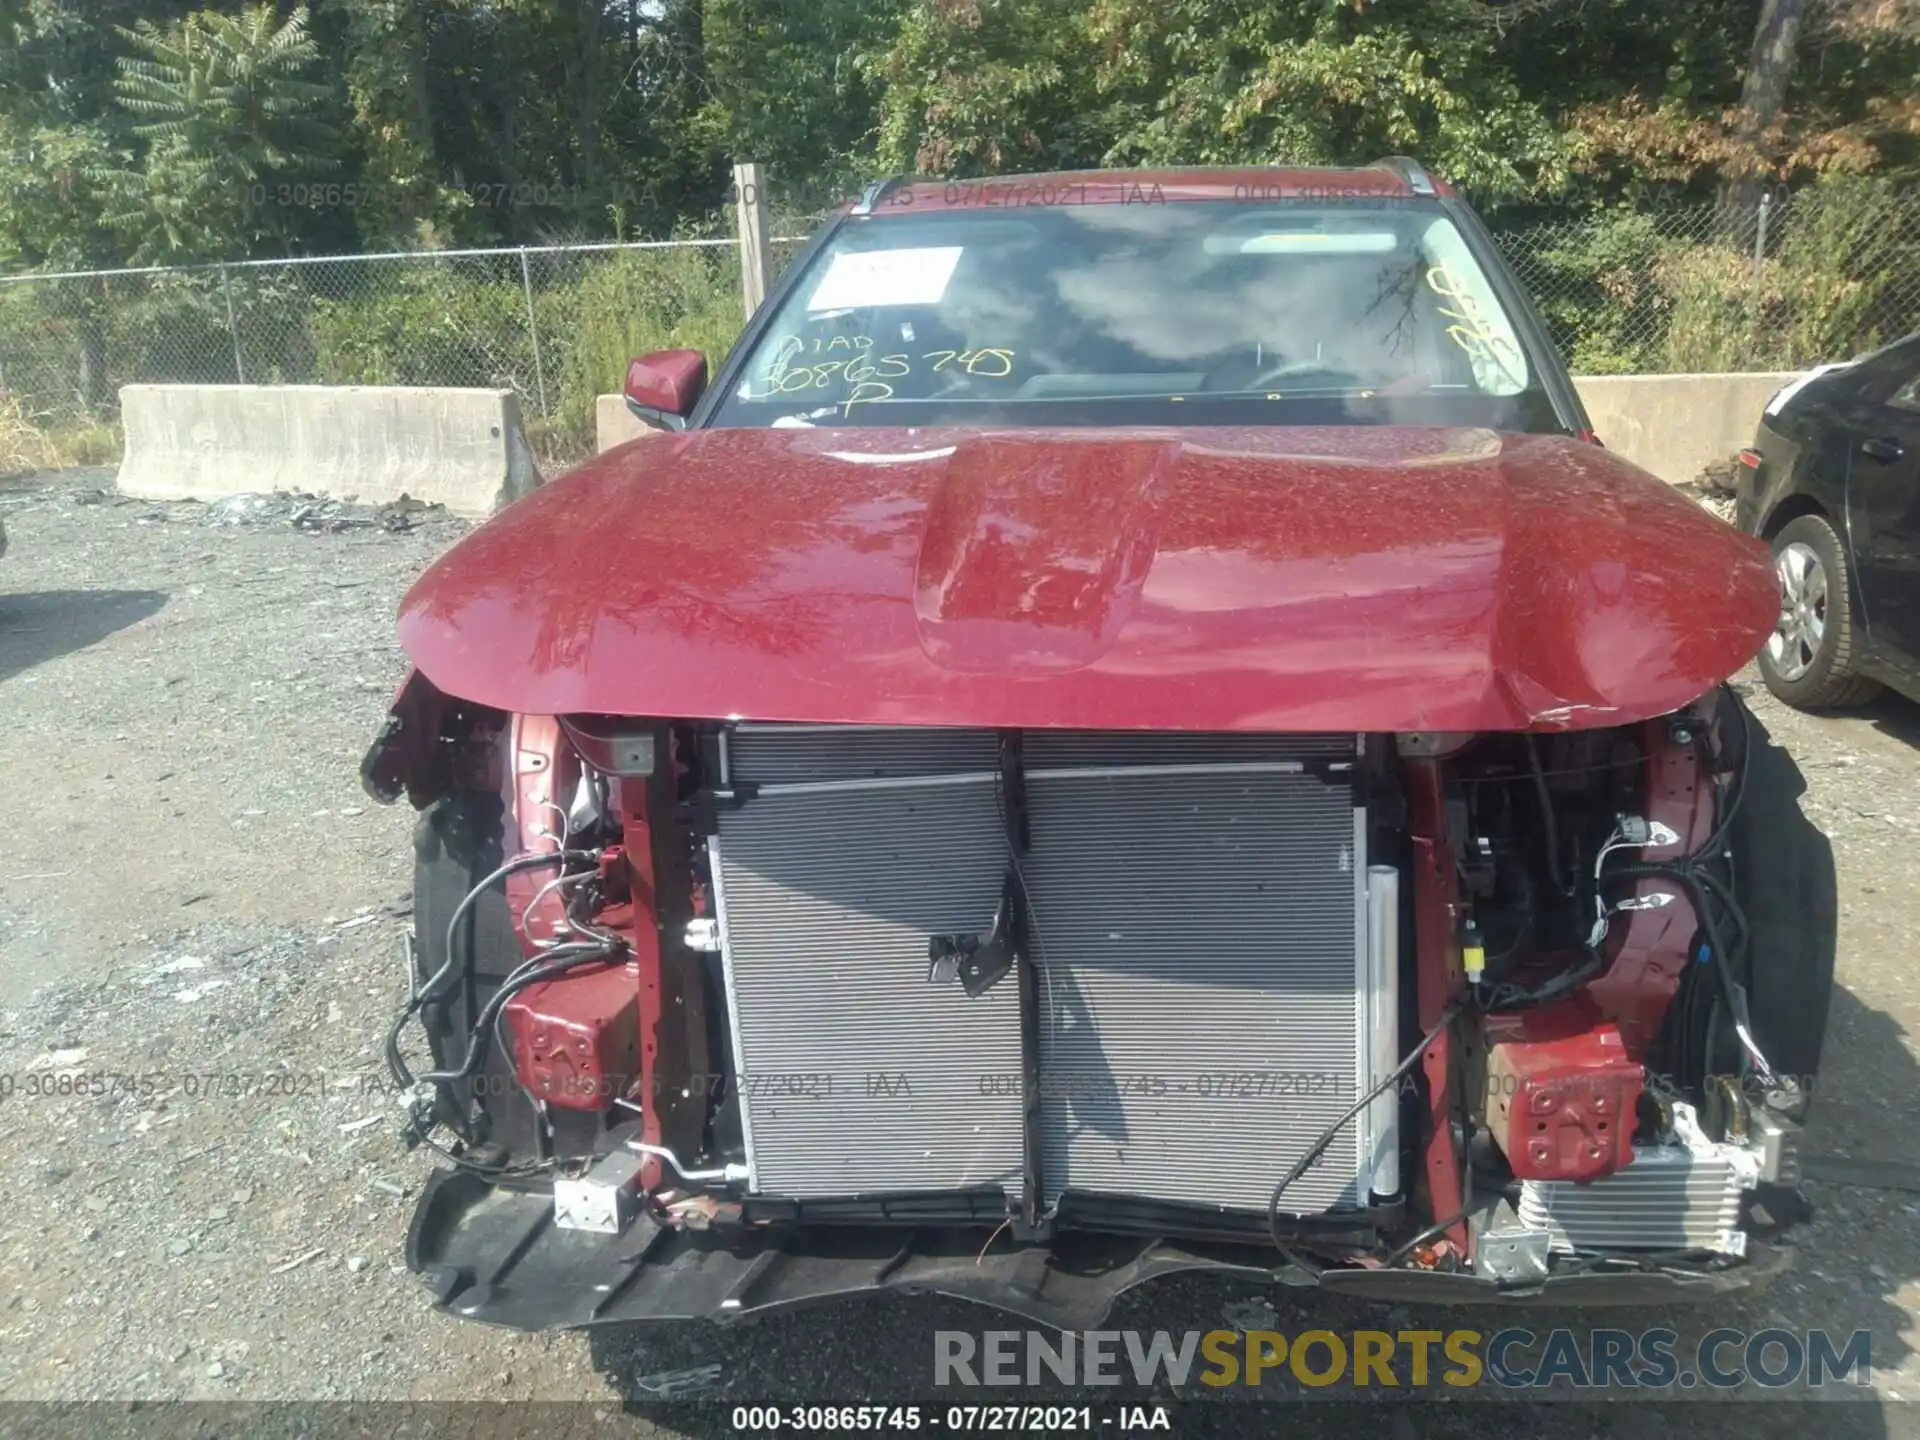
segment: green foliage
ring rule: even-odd
[[[1084,0],[1025,0],[1011,4],[974,0],[934,3],[918,0],[904,17],[891,47],[866,59],[867,70],[881,89],[877,143],[881,170],[947,176],[1077,167],[1094,164],[1105,137],[1092,117],[1098,102],[1092,86],[1091,43]]]
[[[769,5],[763,0],[706,0],[701,13],[701,47],[712,90],[696,117],[697,132],[719,155],[759,161],[772,175],[811,182],[812,188],[855,185],[863,176],[853,157],[869,142],[877,93],[872,73],[859,62],[860,49],[892,31],[900,0],[809,0],[804,4]]]
[[[368,293],[348,299],[316,298],[310,301],[315,378],[324,384],[477,386],[518,385],[531,394],[537,377],[521,287],[501,279],[481,278],[449,261],[427,266],[395,266],[384,283]]]
[[[577,283],[540,295],[537,311],[543,337],[565,337],[550,371],[559,379],[554,407],[556,429],[566,441],[583,449],[591,447],[596,396],[620,392],[629,358],[666,348],[698,348],[707,354],[711,371],[717,370],[743,325],[737,258],[732,250],[674,249],[619,252],[604,259],[592,259]]]
[[[1778,251],[1757,265],[1748,252],[1724,246],[1672,247],[1661,259],[1657,275],[1673,306],[1665,347],[1668,368],[1689,370],[1788,369],[1865,353],[1912,329],[1912,316],[1897,302],[1920,294],[1920,238],[1898,222],[1892,187],[1856,177],[1837,177],[1801,192],[1791,200],[1791,220]]]
[[[1363,164],[1384,154],[1413,153],[1478,195],[1496,199],[1510,195],[1552,193],[1566,178],[1567,143],[1549,120],[1543,96],[1523,85],[1502,62],[1498,35],[1487,27],[1480,0],[1431,0],[1419,5],[1262,4],[1257,0],[1183,0],[1168,7],[1148,0],[1103,0],[1096,8],[1096,52],[1109,57],[1098,80],[1104,93],[1125,99],[1125,114],[1142,117],[1116,136],[1105,158],[1129,162]]]
[[[1557,345],[1577,374],[1631,373],[1648,368],[1656,369],[1657,337],[1664,332],[1670,307],[1668,297],[1653,283],[1652,266],[1664,243],[1655,218],[1632,210],[1611,210],[1568,224],[1557,224],[1517,233],[1508,240],[1509,260],[1521,272]]]
[[[108,349],[119,375],[130,379],[163,376],[179,383],[231,383],[236,379],[232,345],[226,323],[224,298],[217,275],[207,271],[110,282],[106,307]]]
[[[447,262],[430,267],[398,266],[378,289],[347,299],[314,298],[298,313],[309,314],[314,380],[342,384],[507,386],[534,402],[545,387],[551,424],[535,428],[558,449],[577,454],[591,449],[596,396],[619,391],[629,358],[658,348],[703,348],[716,368],[741,327],[738,273],[732,250],[665,249],[616,252],[536,288],[533,301],[543,349],[536,369],[524,291],[518,277]],[[540,420],[537,403],[529,406],[530,420]]]
[[[0,112],[0,202],[0,271],[82,269],[111,264],[117,255],[112,234],[101,219],[107,196],[95,177],[121,159],[101,126],[58,127],[28,124]]]
[[[124,434],[117,420],[87,416],[63,417],[50,417],[45,432],[45,441],[51,453],[52,467],[99,466],[117,463],[124,453]]]
[[[1542,102],[1505,67],[1478,0],[1427,0],[1421,5],[1270,4],[1260,0],[1028,0],[1016,4],[942,0],[914,5],[871,72],[883,83],[878,143],[885,168],[943,174],[1094,165],[1366,163],[1385,154],[1415,153],[1475,192],[1488,197],[1549,193],[1566,182],[1570,149]]]
[[[1744,217],[1715,217],[1705,208],[1693,213],[1698,223],[1668,229],[1646,212],[1611,209],[1575,222],[1513,232],[1503,244],[1575,372],[1591,374],[1793,369],[1861,353],[1912,329],[1911,301],[1920,294],[1920,239],[1903,219],[1912,209],[1889,182],[1839,176],[1807,188],[1775,210],[1766,257],[1756,261],[1753,237]]]
[[[332,169],[339,134],[324,117],[334,101],[332,87],[304,78],[319,59],[319,48],[307,32],[307,8],[298,5],[284,23],[277,23],[273,5],[246,8],[237,19],[203,10],[163,29],[144,19],[120,33],[136,53],[121,57],[114,87],[118,105],[133,118],[132,133],[147,144],[140,164],[103,168],[97,175],[110,197],[103,221],[130,241],[129,258],[139,262],[181,261],[240,253],[263,241],[285,242],[292,218],[286,208],[256,202],[255,187],[282,175]]]

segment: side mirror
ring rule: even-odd
[[[628,407],[642,420],[673,430],[684,430],[687,418],[703,392],[709,375],[705,355],[696,349],[677,349],[655,352],[629,361],[624,390]]]

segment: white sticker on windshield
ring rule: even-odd
[[[836,255],[806,305],[810,313],[856,307],[936,304],[941,300],[964,247],[952,246],[841,253]]]

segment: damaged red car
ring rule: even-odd
[[[827,224],[777,285],[711,383],[697,351],[635,360],[627,397],[661,432],[610,450],[515,504],[442,555],[405,597],[399,633],[414,667],[363,767],[371,792],[418,808],[415,979],[386,1047],[415,1140],[440,1158],[410,1228],[407,1261],[451,1313],[522,1328],[745,1314],[881,1291],[944,1292],[1084,1329],[1128,1287],[1187,1270],[1415,1301],[1603,1303],[1717,1296],[1776,1274],[1805,1211],[1796,1170],[1833,973],[1832,854],[1797,809],[1798,774],[1728,684],[1773,631],[1779,604],[1767,550],[1598,444],[1539,320],[1468,205],[1415,163],[1394,159],[1348,171],[1204,170],[875,184]]]

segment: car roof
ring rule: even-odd
[[[1110,204],[1287,199],[1399,198],[1425,199],[1454,193],[1451,187],[1412,160],[1396,158],[1361,167],[1220,166],[1116,170],[1057,171],[950,180],[901,177],[873,183],[851,207],[856,213],[907,214],[941,210],[1105,203]]]

